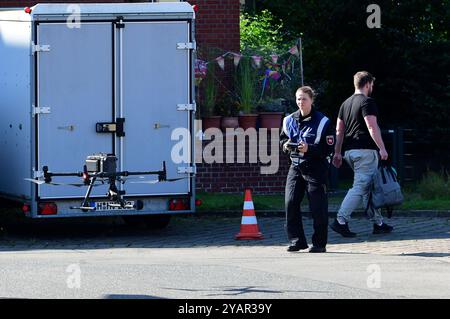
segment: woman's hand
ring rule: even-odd
[[[289,148],[287,146],[289,142],[290,144],[291,140],[292,139],[288,139],[283,145],[283,151],[287,153],[288,151],[289,153]]]
[[[298,147],[298,151],[302,153],[306,153],[308,150],[308,144],[304,142],[300,142],[300,143]]]

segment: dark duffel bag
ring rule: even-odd
[[[399,182],[398,181],[396,172],[393,167],[384,163],[380,163],[379,168],[372,178],[368,203],[366,210],[370,218],[373,213],[373,209],[386,209],[388,214],[388,218],[391,218],[394,207],[402,204],[404,199]]]

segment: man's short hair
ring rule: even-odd
[[[359,71],[361,72],[357,72],[354,76],[354,85],[356,89],[360,89],[364,87],[367,83],[371,83],[375,81],[375,77],[373,77],[373,75],[366,71]]]

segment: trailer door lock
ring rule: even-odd
[[[117,117],[116,122],[102,122],[96,123],[96,132],[99,133],[116,133],[117,137],[121,137],[125,136],[124,127],[124,123],[125,119],[123,118],[118,118]]]

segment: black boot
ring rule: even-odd
[[[373,234],[384,234],[392,232],[392,230],[395,228],[391,226],[384,223],[380,226],[379,226],[376,224],[374,224],[373,229]]]
[[[310,248],[309,252],[312,253],[324,253],[326,252],[326,248],[324,247],[320,247],[314,246]]]
[[[339,223],[336,218],[333,223],[330,227],[332,230],[340,234],[344,237],[356,237],[356,233],[350,231],[347,223],[343,225],[339,224]]]
[[[293,252],[306,249],[308,248],[308,246],[307,244],[303,244],[301,243],[297,240],[292,240],[290,244],[287,249],[288,252]]]

